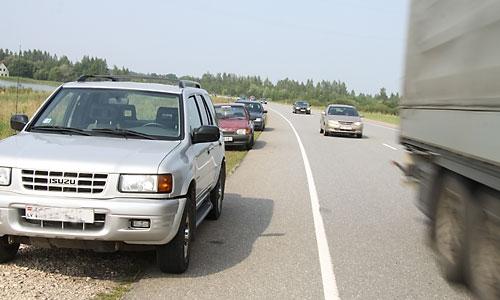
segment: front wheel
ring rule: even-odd
[[[0,263],[4,263],[10,261],[15,258],[16,255],[18,251],[20,245],[17,243],[10,243],[8,242],[8,238],[9,237],[5,236],[1,238],[0,239]]]
[[[180,274],[185,272],[189,266],[191,247],[195,226],[195,216],[192,197],[194,197],[194,192],[192,191],[186,201],[186,205],[184,209],[178,231],[174,239],[167,244],[158,246],[156,250],[157,265],[161,271],[165,273]]]
[[[207,219],[212,220],[216,220],[220,217],[222,209],[222,205],[224,198],[225,186],[226,172],[225,167],[225,163],[222,163],[221,170],[219,176],[218,181],[215,187],[211,192],[210,196],[210,200],[212,204],[212,209],[207,216]],[[253,136],[252,139],[253,141]]]

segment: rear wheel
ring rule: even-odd
[[[213,190],[211,191],[210,198],[213,207],[207,216],[207,219],[212,220],[216,220],[220,217],[222,209],[222,204],[224,199],[225,185],[226,174],[225,163],[222,164],[217,184]]]
[[[195,227],[195,217],[193,201],[194,193],[195,193],[193,188],[189,194],[183,213],[177,234],[174,239],[167,244],[158,246],[156,250],[157,265],[162,272],[167,273],[180,274],[185,272],[189,265],[191,246],[193,240]]]
[[[471,209],[472,213],[470,220],[470,234],[467,241],[468,251],[467,260],[468,258],[468,272],[467,276],[468,282],[472,290],[482,299],[500,299],[500,220],[494,216],[499,215],[499,211],[495,212],[489,207],[488,203],[495,203],[498,199],[498,193],[496,197],[491,193],[487,193],[485,189],[476,193],[478,196],[476,202]]]
[[[456,175],[449,174],[445,174],[443,180],[440,190],[438,194],[433,231],[438,263],[444,275],[447,280],[456,282],[461,281],[463,277],[466,224],[466,208],[467,204],[470,200],[470,193],[465,181]]]
[[[5,236],[0,238],[0,263],[4,263],[14,259],[18,251],[20,245],[17,243],[11,243],[11,245],[8,241],[8,238],[9,237]]]

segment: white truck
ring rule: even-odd
[[[431,221],[429,233],[440,266],[447,280],[465,282],[481,299],[500,299],[500,1],[492,0],[459,1],[453,0],[412,0],[411,5],[403,93],[400,109],[401,122],[400,141],[408,150],[409,160],[402,168],[410,181],[417,183],[419,191],[417,205]]]

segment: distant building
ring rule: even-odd
[[[6,64],[0,63],[0,77],[9,77],[9,72],[6,66],[4,65]]]

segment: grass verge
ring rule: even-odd
[[[226,150],[226,168],[227,172],[230,176],[235,171],[249,151],[247,150]],[[254,138],[256,142],[260,136],[262,132],[258,131],[254,133]]]
[[[399,125],[400,123],[400,117],[396,115],[392,115],[379,113],[371,112],[361,112],[362,115],[367,119],[383,122],[395,125]]]
[[[62,84],[61,82],[52,81],[44,80],[38,80],[29,78],[10,76],[12,77],[4,77],[0,78],[0,80],[15,82],[17,82],[19,78],[19,82],[22,83],[38,84],[43,85],[55,86],[56,87]]]

